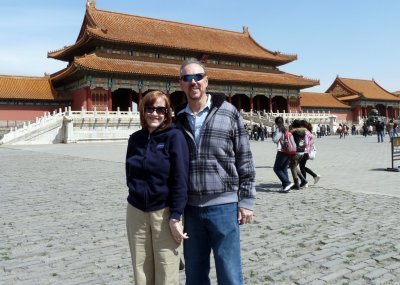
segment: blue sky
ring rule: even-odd
[[[200,1],[154,0],[97,0],[96,8],[205,26],[241,32],[243,26],[247,26],[252,37],[265,48],[289,54],[297,54],[298,60],[280,67],[282,71],[320,80],[320,85],[304,91],[325,92],[338,74],[340,77],[373,80],[392,93],[400,89],[400,1],[396,0],[273,0],[204,0]],[[53,73],[65,67],[67,63],[47,58],[47,52],[59,49],[75,42],[81,26],[85,11],[86,0],[0,0],[0,74],[42,76],[45,72]]]

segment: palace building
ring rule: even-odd
[[[300,111],[299,94],[301,89],[317,85],[320,82],[280,71],[279,67],[297,59],[296,55],[288,55],[270,51],[260,46],[251,36],[247,28],[243,28],[243,32],[236,32],[120,13],[101,10],[95,7],[95,1],[88,1],[85,16],[76,42],[59,50],[48,53],[48,57],[68,62],[68,67],[51,75],[51,82],[60,97],[71,101],[72,109],[79,110],[83,107],[87,110],[104,110],[107,106],[108,110],[126,110],[139,103],[142,97],[150,90],[159,89],[169,94],[173,107],[185,101],[185,97],[179,86],[179,67],[184,59],[195,58],[205,63],[209,77],[209,92],[222,93],[238,108],[246,111],[255,110],[295,112]]]
[[[383,88],[373,80],[352,79],[340,77],[337,77],[326,92],[331,93],[336,98],[347,105],[351,106],[352,112],[351,121],[358,122],[362,118],[367,118],[368,114],[371,109],[377,109],[380,116],[383,116],[389,119],[397,119],[400,115],[400,98],[393,93],[389,92]]]

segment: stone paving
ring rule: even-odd
[[[279,183],[272,169],[276,148],[270,140],[251,143],[257,169],[257,185],[256,216],[253,224],[242,226],[242,249],[243,265],[246,284],[400,284],[400,186],[400,173],[383,171],[391,166],[389,142],[378,144],[375,137],[350,136],[343,140],[333,136],[317,140],[318,154],[316,160],[307,164],[322,177],[319,183],[303,190],[282,194],[278,192]],[[0,146],[0,284],[133,284],[129,252],[125,230],[125,212],[127,191],[124,181],[124,160],[126,143],[84,144],[25,146]],[[215,272],[213,267],[211,271],[212,284],[216,284]],[[184,284],[184,272],[180,283]]]

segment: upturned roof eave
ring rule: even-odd
[[[150,47],[163,48],[186,52],[188,51],[196,53],[207,54],[212,54],[225,56],[232,57],[243,58],[255,60],[259,60],[271,62],[276,64],[276,66],[280,66],[296,60],[297,57],[291,58],[287,58],[279,57],[281,58],[271,57],[264,57],[254,56],[242,54],[234,54],[215,51],[207,51],[199,49],[189,48],[182,48],[178,46],[168,45],[162,44],[158,44],[147,42],[132,41],[115,38],[105,36],[101,33],[97,31],[102,29],[96,29],[90,28],[86,31],[91,38],[95,38],[102,41],[111,42],[120,44],[135,45],[140,45]]]
[[[143,77],[164,78],[169,80],[178,82],[179,76],[166,73],[149,73],[126,71],[120,71],[94,68],[86,66],[82,64],[76,62],[68,68],[62,73],[57,76],[52,78],[52,81],[58,81],[63,79],[69,76],[78,70],[84,70],[88,72],[108,74],[112,73],[115,74],[119,74],[123,76],[135,75]],[[230,80],[215,78],[210,77],[209,82],[219,84],[236,84],[241,85],[245,84],[270,86],[291,87],[295,88],[302,89],[313,87],[319,84],[318,82],[311,82],[307,79],[303,79],[304,82],[277,82],[255,81],[251,82],[246,80]],[[178,70],[179,66],[176,64],[176,69]]]
[[[66,46],[62,49],[48,53],[47,57],[55,59],[64,61],[68,61],[75,56],[75,51],[88,43],[91,39],[91,38],[86,32],[77,42],[71,45],[67,46]]]

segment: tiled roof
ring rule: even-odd
[[[0,99],[18,99],[41,100],[55,100],[57,96],[56,91],[52,87],[49,76],[39,77],[13,76],[4,75],[0,75]]]
[[[348,109],[352,108],[350,106],[343,103],[337,99],[330,93],[305,92],[300,92],[300,103],[302,107],[312,107],[333,108],[343,108]]]
[[[343,101],[348,101],[355,100],[360,98],[360,95],[348,95],[346,96],[342,96],[338,97],[338,100]]]
[[[165,77],[178,81],[178,78],[180,65],[176,64],[120,59],[100,57],[93,53],[93,54],[75,58],[74,64],[62,71],[52,75],[52,80],[59,80],[71,73],[71,69],[77,68],[99,72],[126,74],[137,75],[140,79],[142,76]],[[210,82],[216,81],[223,82],[270,85],[291,86],[302,88],[314,86],[320,83],[317,81],[286,73],[272,73],[238,70],[214,68],[209,67],[207,70]]]
[[[107,40],[105,41],[133,44],[137,44],[172,49],[191,51],[209,54],[218,54],[268,60],[281,64],[287,63],[297,59],[297,55],[287,55],[267,50],[254,41],[246,29],[242,32],[237,32],[170,21],[139,16],[114,12],[99,10],[93,7],[89,7],[86,13],[86,17],[83,23],[81,35],[76,44],[82,44],[86,41],[82,37],[92,37]],[[58,51],[49,53],[49,57],[58,57],[64,52],[75,47],[71,46]]]
[[[384,89],[373,80],[350,79],[348,78],[337,77],[336,80],[341,83],[349,90],[353,90],[355,95],[359,95],[367,99],[375,100],[394,101],[399,101],[399,99],[393,94]],[[342,100],[344,98],[339,98]]]

